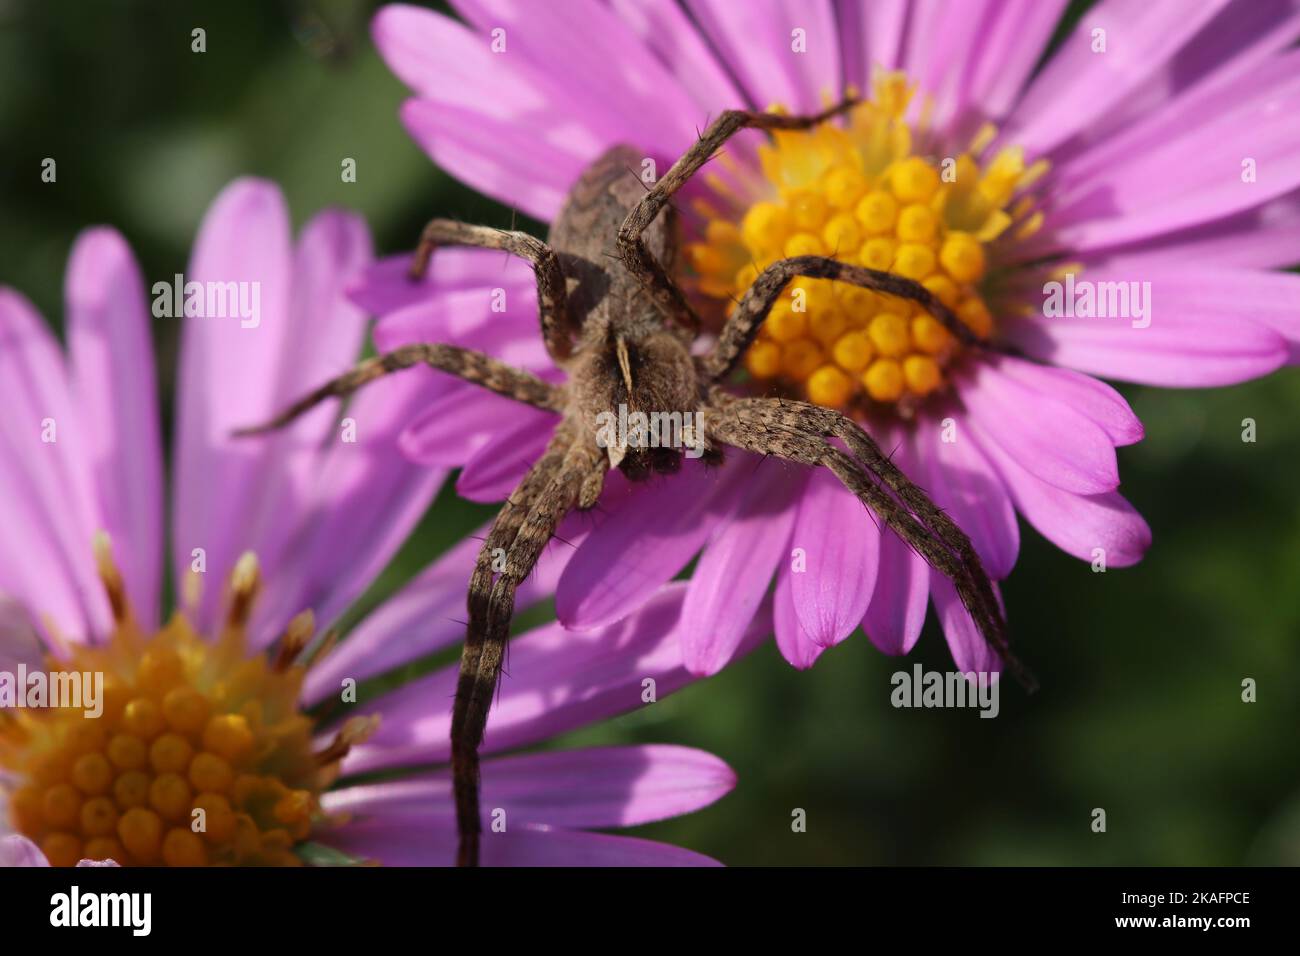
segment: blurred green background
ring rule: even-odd
[[[1300,862],[1300,521],[1300,371],[1283,371],[1264,382],[1207,392],[1122,388],[1147,426],[1145,442],[1119,451],[1125,492],[1151,523],[1156,543],[1139,567],[1096,574],[1025,528],[1019,564],[1004,590],[1019,648],[1044,685],[1033,698],[1007,686],[997,720],[980,720],[974,711],[896,710],[889,705],[889,675],[917,661],[934,670],[951,665],[942,637],[931,620],[914,656],[902,664],[878,654],[860,633],[801,674],[786,666],[771,642],[723,674],[621,719],[576,734],[561,743],[676,742],[709,749],[733,765],[741,781],[734,793],[705,811],[638,831],[703,851],[731,864],[1223,864]],[[149,278],[183,271],[194,230],[206,206],[227,181],[244,173],[270,177],[283,186],[297,225],[324,205],[343,204],[366,215],[382,253],[409,249],[427,217],[438,214],[505,227],[513,213],[448,179],[407,139],[395,116],[404,90],[379,61],[366,25],[377,4],[342,0],[263,2],[0,2],[0,283],[19,287],[58,325],[64,260],[79,229],[110,222],[128,235]],[[367,600],[376,601],[493,512],[444,494]],[[171,390],[175,353],[174,324],[156,326],[165,397]],[[40,162],[49,155],[58,160],[58,183],[40,183]],[[339,182],[343,156],[358,159],[358,182]],[[207,53],[190,53],[190,30],[207,30]],[[1094,807],[1108,811],[1106,834],[1089,829]],[[1258,681],[1258,703],[1240,701],[1245,677]],[[1258,422],[1258,443],[1241,442],[1241,421]],[[791,832],[792,809],[807,810],[807,833]]]

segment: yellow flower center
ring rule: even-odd
[[[989,272],[988,245],[1014,225],[1013,236],[1023,238],[1038,230],[1042,217],[1024,191],[1047,171],[1045,161],[1026,168],[1020,148],[1004,148],[982,166],[976,160],[997,134],[990,125],[979,131],[966,152],[947,158],[916,155],[913,140],[924,140],[924,121],[916,130],[903,119],[913,92],[900,73],[878,75],[874,98],[854,108],[843,127],[828,122],[810,131],[777,131],[759,151],[764,183],[758,201],[735,203],[735,191],[716,175],[709,179],[737,212],[722,213],[710,202],[696,203],[707,222],[701,240],[687,247],[699,293],[720,299],[739,298],[763,269],[782,258],[818,254],[904,276],[922,283],[981,339],[993,334],[993,322],[984,289]],[[908,407],[945,386],[946,371],[961,352],[957,339],[916,303],[825,279],[794,279],[777,301],[745,358],[745,366],[761,388],[779,384],[815,403],[843,410],[881,402]]]
[[[97,542],[100,571],[114,608],[115,630],[106,644],[70,646],[66,657],[48,660],[49,673],[102,675],[101,714],[83,705],[0,710],[0,765],[19,780],[8,801],[12,826],[38,844],[53,865],[75,865],[80,859],[113,860],[123,865],[299,865],[293,846],[306,838],[321,816],[319,795],[337,776],[341,756],[374,726],[365,721],[350,722],[325,752],[312,752],[312,720],[297,710],[305,667],[292,662],[313,637],[312,613],[299,614],[287,628],[276,659],[246,654],[246,624],[258,584],[257,564],[251,553],[241,558],[232,577],[229,612],[217,641],[203,641],[180,611],[153,637],[142,636],[131,615],[103,535]]]

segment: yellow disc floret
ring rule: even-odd
[[[293,845],[307,838],[321,815],[319,795],[337,776],[339,758],[374,725],[352,723],[324,753],[314,751],[312,721],[297,710],[304,668],[286,657],[276,661],[244,654],[247,614],[257,582],[256,566],[245,559],[233,585],[231,608],[219,640],[203,641],[179,612],[152,638],[141,634],[122,600],[112,639],[99,645],[73,645],[69,658],[49,662],[52,671],[103,675],[102,710],[98,714],[80,707],[0,710],[0,769],[17,782],[8,796],[8,815],[14,828],[37,843],[53,865],[75,865],[81,858],[110,859],[124,865],[296,865]],[[298,627],[299,651],[310,637],[310,615],[301,615],[290,628]],[[100,572],[111,589],[121,578]]]
[[[879,75],[872,100],[853,108],[844,127],[829,122],[807,131],[778,131],[758,152],[767,190],[733,219],[706,203],[704,239],[688,248],[699,292],[720,299],[739,299],[762,270],[783,257],[821,255],[914,280],[926,289],[979,339],[994,334],[994,321],[982,287],[990,271],[986,246],[1014,224],[1017,238],[1030,234],[1042,218],[1024,192],[1047,168],[1042,162],[1026,168],[1019,148],[1001,149],[981,164],[977,159],[997,135],[988,125],[973,138],[969,150],[950,158],[924,156],[912,146],[928,133],[904,120],[913,92],[899,73]],[[918,303],[825,279],[794,280],[779,297],[746,355],[745,366],[759,388],[778,384],[814,402],[843,410],[873,403],[913,403],[944,389],[949,367],[961,354],[960,337]]]

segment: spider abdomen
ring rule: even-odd
[[[548,234],[548,244],[556,251],[567,283],[569,319],[578,335],[584,339],[593,326],[615,325],[625,330],[662,328],[664,318],[639,280],[623,266],[617,247],[618,232],[628,215],[645,196],[646,186],[639,177],[644,155],[631,146],[614,146],[593,162],[572,187]],[[671,208],[644,232],[645,242],[667,269],[672,270],[676,262],[679,240],[676,218]]]

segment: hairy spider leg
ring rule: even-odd
[[[798,116],[737,110],[725,110],[706,129],[699,139],[654,185],[628,214],[620,228],[617,239],[618,252],[625,266],[646,287],[663,313],[697,331],[701,323],[698,315],[644,241],[643,235],[675,193],[705,164],[730,137],[746,128],[793,130],[808,129],[853,108],[860,100],[847,98],[836,105],[814,115]]]
[[[424,278],[432,255],[437,248],[447,246],[462,246],[502,250],[529,262],[535,271],[542,337],[549,355],[558,362],[572,354],[573,332],[567,306],[567,289],[557,253],[544,242],[522,231],[502,230],[445,219],[435,218],[424,227],[409,273],[414,280]]]
[[[729,317],[712,348],[701,360],[702,371],[710,384],[721,382],[729,375],[756,335],[783,290],[796,277],[832,279],[918,303],[963,343],[972,347],[983,347],[983,341],[928,289],[916,281],[891,273],[849,264],[827,257],[810,255],[784,259],[771,264],[756,278]]]
[[[607,462],[600,449],[574,439],[567,429],[558,430],[543,457],[536,463],[496,520],[479,554],[469,591],[469,625],[461,659],[452,722],[453,781],[459,838],[457,865],[476,866],[479,861],[481,824],[479,790],[479,754],[492,701],[499,679],[513,614],[516,589],[532,570],[563,518],[575,507],[592,507],[598,497]],[[504,568],[494,573],[493,563],[498,549],[504,550]]]
[[[236,430],[232,435],[240,437],[262,434],[282,428],[320,403],[330,399],[347,397],[378,378],[421,364],[425,364],[509,398],[547,410],[559,411],[562,407],[562,390],[529,373],[476,351],[455,346],[435,344],[411,344],[360,362],[348,371],[326,382],[289,406],[282,412],[267,422]]]
[[[723,444],[807,465],[828,468],[840,482],[931,565],[950,579],[985,640],[1006,664],[1009,671],[1028,690],[1036,689],[1036,681],[1009,648],[1005,621],[992,584],[966,534],[886,457],[857,423],[829,409],[807,403],[770,398],[736,399],[715,390],[707,418],[709,434]],[[844,440],[853,457],[824,441],[832,436]]]

